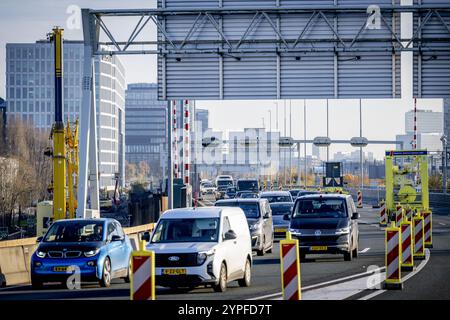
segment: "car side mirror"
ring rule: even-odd
[[[150,232],[146,231],[147,232],[142,233],[141,238],[141,240],[148,242],[150,242]]]
[[[283,220],[289,221],[290,219],[290,214],[286,214],[283,216]]]
[[[37,237],[36,242],[38,243],[42,242],[43,238],[43,236],[39,236],[41,237]]]
[[[237,237],[236,233],[232,230],[230,230],[226,232],[224,236],[224,240],[233,240],[237,238]]]
[[[354,212],[352,216],[353,221],[354,220],[359,219],[360,215],[358,212]]]
[[[111,238],[111,242],[119,241],[123,241],[124,239],[125,238],[118,235],[113,235]]]

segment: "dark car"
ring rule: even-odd
[[[239,179],[237,182],[237,190],[240,191],[249,191],[253,192],[258,193],[260,189],[259,182],[257,179]]]
[[[267,192],[262,192],[260,195],[261,198],[267,199],[270,203],[281,202],[293,202],[293,200],[291,194],[287,191],[265,191]]]
[[[228,187],[228,188],[225,195],[225,199],[232,199],[236,197],[236,193],[237,193],[236,187]]]
[[[236,194],[235,198],[250,199],[259,198],[259,194],[251,191],[238,191]]]
[[[311,194],[319,194],[319,192],[315,191],[300,189],[291,189],[293,190],[289,190],[294,201],[295,200],[299,197]]]
[[[349,261],[358,256],[359,229],[357,220],[359,217],[351,195],[325,194],[318,195],[309,195],[297,198],[291,216],[289,230],[294,238],[299,240],[301,256],[304,258],[307,253],[318,254],[325,253],[340,254],[344,254],[344,260]]]
[[[44,236],[37,239],[39,244],[31,259],[31,280],[33,289],[39,289],[47,282],[57,282],[67,284],[67,279],[74,273],[79,274],[81,281],[94,282],[99,282],[102,287],[109,287],[113,278],[124,278],[127,283],[130,279],[130,260],[132,249],[131,243],[117,220],[113,219],[70,219],[55,221]]]
[[[275,237],[285,237],[286,232],[289,227],[289,221],[285,218],[291,215],[294,204],[293,202],[276,202],[270,204],[272,212],[272,216],[274,228],[274,233]]]

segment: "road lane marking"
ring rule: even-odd
[[[443,223],[439,222],[440,225],[445,226],[446,226],[446,223]]]
[[[365,253],[369,251],[370,249],[371,248],[366,248],[358,252],[361,253]]]
[[[406,282],[409,279],[422,270],[428,262],[430,257],[430,253],[429,249],[426,249],[425,254],[425,260],[421,261],[421,262],[418,267],[403,278],[402,283]],[[357,300],[368,300],[373,298],[387,291],[383,289],[379,290],[377,290],[377,291],[370,294],[359,299]]]

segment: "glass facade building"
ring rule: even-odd
[[[20,119],[30,123],[41,130],[49,132],[54,121],[54,60],[53,45],[47,41],[38,41],[34,43],[7,43],[6,48],[6,94],[8,119]],[[96,75],[96,91],[98,150],[98,155],[100,179],[100,188],[114,189],[116,175],[118,175],[120,183],[124,185],[125,156],[125,71],[121,62],[117,56],[96,57],[95,63]],[[84,47],[82,41],[64,41],[63,53],[64,57],[64,120],[75,121],[79,116],[82,99],[82,88]]]

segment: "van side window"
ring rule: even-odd
[[[223,230],[222,237],[223,239],[225,235],[230,229],[231,231],[231,227],[228,217],[224,217],[223,224]]]

